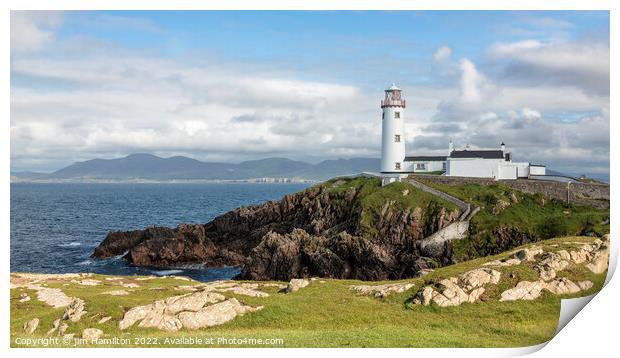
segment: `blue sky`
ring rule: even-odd
[[[13,170],[53,170],[77,160],[124,155],[139,151],[164,155],[186,155],[205,160],[237,161],[272,156],[314,161],[329,158],[379,155],[380,129],[378,102],[385,87],[394,81],[402,86],[409,101],[407,112],[408,152],[426,154],[444,153],[449,137],[458,145],[487,147],[506,140],[517,159],[543,162],[559,170],[608,176],[609,169],[609,13],[577,11],[527,12],[489,11],[318,11],[246,11],[234,12],[184,11],[93,11],[85,12],[13,12],[11,16],[11,164]]]

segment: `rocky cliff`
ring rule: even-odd
[[[315,276],[367,280],[396,279],[415,276],[423,269],[434,267],[437,261],[422,256],[416,247],[415,243],[458,219],[460,212],[456,206],[415,188],[409,184],[399,182],[382,188],[378,179],[358,178],[343,180],[333,180],[298,193],[286,196],[279,201],[272,201],[256,206],[242,207],[222,215],[203,225],[183,224],[174,229],[163,227],[152,227],[144,230],[110,232],[96,249],[93,256],[97,258],[106,258],[123,254],[128,263],[139,266],[167,267],[199,263],[209,266],[242,265],[242,270],[238,278],[258,280],[287,280],[291,278]]]

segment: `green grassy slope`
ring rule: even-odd
[[[490,185],[469,184],[461,185],[448,185],[427,181],[426,184],[482,208],[471,221],[469,238],[454,243],[454,252],[457,260],[465,260],[497,253],[497,238],[492,231],[499,228],[510,229],[531,235],[538,240],[567,235],[584,235],[590,233],[600,236],[609,232],[609,209],[599,209],[583,206],[568,205],[561,201],[551,200],[540,194],[533,195],[521,192],[501,183]],[[500,201],[510,204],[501,210]],[[517,202],[513,202],[513,198],[517,198]]]
[[[324,187],[330,192],[346,192],[352,188],[356,188],[359,193],[356,201],[357,209],[360,214],[360,220],[364,238],[376,235],[376,224],[381,215],[382,208],[389,202],[390,208],[395,211],[402,211],[414,208],[422,208],[423,217],[422,218],[424,224],[437,216],[439,212],[443,209],[449,212],[455,210],[460,213],[459,208],[455,205],[438,197],[420,190],[408,183],[398,182],[382,187],[380,178],[376,178],[357,177],[355,178],[339,178],[330,180],[319,185]]]
[[[100,293],[119,288],[118,282],[105,280],[105,276],[95,275],[90,279],[100,279],[103,284],[96,286],[83,286],[67,281],[48,281],[47,286],[59,288],[68,295],[84,299],[88,313],[77,323],[70,323],[67,333],[80,333],[84,328],[93,327],[102,329],[108,338],[128,338],[131,345],[149,346],[145,342],[158,343],[150,346],[176,346],[165,342],[166,337],[215,337],[236,338],[282,338],[284,347],[512,347],[533,345],[548,341],[554,334],[559,316],[560,298],[588,295],[598,291],[603,285],[605,274],[593,274],[582,265],[573,265],[561,273],[575,280],[591,280],[595,286],[576,295],[556,296],[546,292],[539,299],[532,301],[501,302],[497,300],[501,292],[522,280],[536,279],[537,275],[532,266],[527,264],[497,268],[503,275],[499,285],[488,288],[480,302],[445,308],[410,304],[413,296],[426,285],[480,266],[485,262],[509,256],[504,254],[469,261],[438,269],[423,277],[403,281],[414,283],[414,287],[405,292],[381,298],[357,294],[348,287],[352,284],[361,284],[361,281],[335,280],[314,281],[308,286],[290,294],[279,293],[276,288],[262,288],[271,296],[260,298],[224,293],[227,297],[234,297],[247,304],[265,306],[261,311],[246,314],[222,325],[196,331],[186,330],[171,333],[134,326],[124,331],[118,330],[118,323],[127,309],[163,298],[183,294],[174,287],[199,283],[194,281],[188,282],[173,278],[162,278],[144,281],[136,280],[136,276],[121,278],[124,283],[135,282],[141,286],[126,296],[108,296]],[[23,288],[12,288],[11,293],[11,346],[18,347],[14,339],[26,337],[43,337],[54,319],[61,317],[64,310],[51,308],[36,299],[34,292]],[[575,242],[592,242],[592,237],[567,237],[538,242],[547,251],[576,247]],[[35,317],[42,319],[39,327],[32,336],[26,336],[22,329],[24,323]],[[17,299],[22,292],[28,292],[33,299],[22,303]],[[98,319],[111,314],[113,320],[97,325]]]

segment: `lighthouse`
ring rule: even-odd
[[[394,84],[385,91],[385,98],[381,101],[382,115],[382,146],[381,151],[382,155],[381,164],[381,173],[389,174],[390,173],[400,173],[404,172],[405,146],[404,115],[406,104],[401,95],[401,89]]]

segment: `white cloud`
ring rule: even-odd
[[[433,55],[433,60],[436,62],[443,62],[449,60],[452,54],[452,50],[450,47],[444,46],[439,48],[438,48],[436,52]]]
[[[54,31],[62,24],[62,13],[55,11],[12,11],[10,19],[11,22],[10,29],[11,53],[18,53],[34,52],[42,49],[51,44],[54,39]]]
[[[534,40],[496,44],[490,48],[489,55],[496,60],[506,60],[510,61],[505,71],[506,76],[517,80],[541,83],[550,83],[574,86],[605,95],[609,94],[610,56],[609,45],[604,43],[588,43],[572,42],[544,43]]]
[[[123,49],[99,48],[95,58],[85,51],[70,54],[69,59],[36,54],[54,41],[54,23],[26,16],[22,30],[14,32],[25,39],[11,62],[11,74],[16,76],[11,89],[11,157],[14,168],[48,170],[93,157],[114,157],[135,152],[150,152],[161,155],[186,155],[205,160],[239,161],[270,156],[283,156],[295,159],[319,159],[356,156],[379,156],[381,119],[377,103],[382,90],[370,91],[354,84],[313,79],[311,73],[298,74],[270,69],[249,71],[246,66],[214,61],[189,64],[178,58],[164,60]],[[477,147],[496,147],[503,139],[518,159],[547,163],[550,167],[599,170],[609,164],[609,96],[603,89],[609,82],[609,49],[600,44],[550,43],[533,40],[493,45],[486,58],[476,63],[470,59],[452,60],[452,48],[445,46],[437,49],[430,64],[434,82],[404,87],[408,105],[406,125],[408,152],[422,154],[444,154],[450,137],[459,145],[469,143]],[[89,38],[81,38],[79,43],[88,45]],[[570,120],[561,121],[563,115],[570,116]]]

